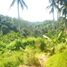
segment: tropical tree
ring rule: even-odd
[[[27,9],[27,6],[25,2],[23,1],[25,0],[13,0],[10,6],[10,9],[15,3],[16,1],[17,5],[17,9],[18,13],[18,18],[20,18],[20,14],[19,7],[20,7],[20,5],[23,10],[25,6]]]
[[[66,20],[67,10],[67,0],[57,0],[57,2],[60,6],[59,10],[60,9],[62,13],[62,17],[63,16],[63,14]]]
[[[50,6],[49,6],[51,9],[51,11],[49,11],[53,13],[53,21],[54,19],[54,13],[56,7],[58,11],[58,13],[63,14],[62,15],[63,18],[64,16],[65,22],[64,20],[65,26],[65,30],[67,30],[67,0],[49,0],[50,4]],[[60,14],[58,14],[58,15],[59,15]],[[59,18],[59,17],[58,16],[58,18]]]
[[[57,0],[57,4],[58,2],[61,7],[60,9],[61,11],[63,17],[64,15],[65,23],[65,31],[67,31],[67,17],[66,19],[67,15],[67,0]]]
[[[13,0],[10,6],[10,9],[15,3],[16,2],[17,3],[17,7],[18,15],[18,22],[20,22],[20,23],[17,23],[18,29],[20,33],[20,25],[21,23],[20,18],[20,10],[19,12],[20,5],[23,10],[25,6],[27,9],[27,6],[25,2],[23,1],[25,0]]]
[[[48,7],[49,8],[51,8],[50,13],[53,13],[53,21],[54,19],[54,12],[56,7],[57,9],[56,0],[49,0],[50,4]]]

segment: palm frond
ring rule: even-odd
[[[13,0],[10,6],[10,8],[13,6],[16,0]]]
[[[24,9],[24,7],[21,1],[22,0],[20,0],[20,4],[22,9]]]
[[[51,8],[53,5],[54,4],[49,4],[51,5],[47,6],[47,8]]]
[[[28,8],[28,7],[24,1],[22,0],[21,0],[25,7]]]
[[[54,9],[53,7],[49,13],[54,13]]]

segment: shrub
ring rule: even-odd
[[[8,51],[4,53],[0,56],[0,67],[18,67],[22,62],[23,64],[22,54],[23,56],[22,52],[19,51],[15,52],[10,52]]]
[[[6,46],[6,44],[1,41],[0,42],[0,51],[2,54],[5,50]]]
[[[22,47],[22,41],[18,40],[16,40],[12,42],[7,46],[7,49],[12,50],[20,50]]]
[[[34,48],[35,47],[29,46],[27,46],[23,53],[23,63],[29,66],[30,65],[32,65],[39,66],[40,64],[37,58],[35,57],[36,51]]]
[[[66,43],[60,43],[56,45],[55,48],[55,53],[59,52],[59,53],[64,51],[67,47]]]
[[[21,39],[23,37],[21,36],[17,33],[13,32],[11,32],[6,35],[0,36],[0,41],[2,41],[7,44],[8,44],[16,39]]]

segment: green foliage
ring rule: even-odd
[[[18,20],[14,18],[4,17],[5,16],[0,16],[0,67],[18,67],[20,65],[28,65],[28,66],[32,65],[37,67],[41,66],[41,65],[38,58],[41,53],[44,53],[49,56],[48,58],[49,58],[46,65],[48,66],[46,67],[51,67],[49,66],[53,67],[53,66],[57,67],[54,65],[59,64],[60,67],[61,61],[61,60],[59,62],[59,58],[63,56],[63,57],[65,60],[62,59],[65,63],[67,63],[65,57],[67,57],[64,55],[66,55],[64,51],[65,51],[66,48],[67,50],[67,33],[65,32],[64,31],[64,20],[60,18],[58,21],[45,21],[41,23],[42,22],[36,23],[32,23],[20,20],[21,26],[20,31],[18,31],[19,26],[17,24]],[[50,57],[51,55],[53,57]],[[57,62],[56,63],[56,64],[53,63]],[[58,61],[55,61],[56,60]],[[64,63],[63,64],[64,66]]]
[[[19,65],[22,61],[21,55],[22,57],[22,52],[13,52],[5,51],[5,53],[3,53],[0,57],[0,67],[15,67],[19,66]]]
[[[67,47],[66,43],[61,43],[55,46],[55,53],[59,52],[59,53],[64,51],[64,49],[67,49]]]
[[[59,31],[64,30],[64,25],[65,27],[64,22],[65,22],[64,19],[61,18],[57,21],[46,21],[33,23],[22,20],[21,19],[18,25],[17,22],[18,24],[18,20],[15,18],[11,18],[6,16],[0,15],[0,35],[8,34],[8,33],[12,31],[17,32],[22,36],[27,37],[31,36],[38,37],[43,37],[41,36],[45,34],[49,37],[51,37],[57,36],[55,35],[59,33],[57,32],[61,32]],[[18,30],[19,28],[19,24],[20,26],[20,31]],[[53,36],[53,35],[54,35],[54,36]]]
[[[6,16],[0,15],[0,34],[6,34],[10,32],[10,31],[14,31],[17,32],[17,29],[15,24],[11,22],[14,22],[11,20],[13,19]]]
[[[36,53],[36,52],[35,48],[31,46],[27,46],[25,50],[24,49],[23,58],[23,63],[27,65],[34,65],[38,67],[40,64],[38,60],[35,55]]]
[[[21,41],[20,40],[16,40],[12,42],[7,46],[7,49],[12,50],[20,50],[22,46]]]
[[[0,42],[0,54],[1,54],[5,51],[6,45],[6,44],[1,41]]]
[[[47,64],[46,62],[46,66],[43,67],[67,67],[67,50],[61,53],[56,54],[48,59]]]
[[[19,39],[24,38],[18,34],[20,33],[11,32],[6,35],[4,35],[0,36],[0,41],[4,41],[3,42],[8,44],[9,43],[15,40],[15,39]]]

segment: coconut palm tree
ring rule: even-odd
[[[15,3],[16,1],[17,5],[17,9],[18,13],[18,18],[20,18],[20,15],[19,8],[21,5],[22,10],[25,6],[27,9],[27,6],[25,2],[23,1],[25,0],[13,0],[10,6],[10,9]]]
[[[60,11],[61,9],[62,16],[64,16],[65,22],[65,30],[67,33],[67,0],[57,0],[57,3],[61,6]]]
[[[51,8],[50,13],[53,13],[53,21],[54,19],[54,14],[55,8],[59,8],[58,7],[56,4],[56,0],[49,0],[50,6],[49,4],[48,8]]]
[[[67,0],[49,0],[50,3],[49,8],[51,8],[50,14],[51,13],[53,13],[53,21],[54,19],[54,12],[56,7],[58,11],[58,13],[61,13],[57,15],[60,15],[61,14],[65,16],[66,19],[67,11]],[[60,7],[59,8],[59,6],[60,6]]]
[[[25,6],[27,8],[28,8],[25,2],[23,1],[25,0],[13,0],[10,6],[10,9],[15,3],[16,2],[17,3],[17,7],[18,15],[18,23],[17,24],[19,32],[20,32],[20,24],[21,26],[20,22],[21,24],[20,17],[20,10],[19,12],[20,5],[23,10]]]
[[[57,0],[57,3],[62,7],[60,8],[59,8],[63,16],[64,15],[66,19],[67,9],[67,0]]]

